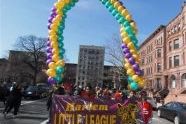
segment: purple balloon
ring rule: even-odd
[[[51,16],[53,18],[57,16],[57,13],[52,13]]]
[[[48,59],[46,63],[47,63],[47,65],[52,62],[52,59]]]
[[[123,52],[128,53],[130,52],[128,48],[124,48],[123,51]]]
[[[55,79],[51,77],[48,78],[48,83],[52,84],[56,83]]]
[[[139,71],[139,65],[135,63],[136,64],[132,65],[135,70],[138,71]]]
[[[47,20],[49,21],[47,22],[52,23],[53,17],[52,17]]]
[[[134,72],[139,76],[141,76],[143,74],[139,71]]]
[[[47,25],[48,29],[51,29],[50,25],[52,24],[49,24]]]
[[[52,54],[51,56],[47,56],[47,60],[53,59],[52,58]]]
[[[126,58],[130,58],[132,56],[131,53],[126,53],[125,56]]]
[[[135,64],[135,61],[133,57],[131,57],[130,56],[129,61],[132,65]]]
[[[49,47],[47,47],[47,53],[51,53],[52,51],[53,50]]]
[[[52,53],[47,53],[47,56],[52,56]]]
[[[122,49],[126,48],[128,47],[124,44],[121,45]]]
[[[54,12],[56,12],[56,8],[54,6],[51,11]]]
[[[47,42],[47,47],[50,47],[51,45],[50,41]]]

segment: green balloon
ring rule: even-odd
[[[136,82],[132,82],[130,85],[131,90],[132,90],[136,91],[138,88],[138,84]]]
[[[125,22],[123,21],[125,21],[123,17],[120,17],[118,20],[118,22],[121,24]]]
[[[58,75],[58,77],[57,75],[54,79],[59,83],[62,81],[62,77]]]
[[[109,8],[111,5],[109,1],[108,0],[105,4],[106,8]]]
[[[115,16],[116,20],[119,20],[120,18],[121,17],[119,13],[118,12]]]
[[[114,9],[112,12],[112,14],[114,17],[117,13],[118,12]]]
[[[60,59],[63,59],[64,58],[63,54],[61,54],[59,55]]]
[[[115,9],[114,8],[113,6],[109,6],[108,8],[109,12],[111,12]]]
[[[64,68],[60,66],[57,66],[56,71],[56,73],[60,75],[61,74],[64,72]]]
[[[127,20],[123,23],[124,27],[126,27],[130,26],[130,24]]]

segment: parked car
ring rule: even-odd
[[[30,86],[28,86],[28,87],[24,92],[23,94],[24,98],[33,98],[31,99],[38,98],[43,98],[48,96],[49,92],[47,88],[47,87],[39,85],[34,86],[32,85]]]
[[[158,116],[164,118],[165,118],[171,121],[174,121],[174,124],[186,124],[186,103],[176,102],[170,102],[164,105],[159,107],[158,110]]]
[[[157,103],[153,98],[149,97],[147,97],[147,101],[152,105],[154,111],[158,110],[157,109]]]

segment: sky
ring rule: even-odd
[[[79,50],[79,45],[93,45],[102,46],[106,44],[113,36],[115,34],[119,36],[119,25],[106,8],[101,4],[100,0],[79,0],[75,7],[68,12],[65,26],[64,35],[64,42],[65,46],[67,59],[72,63],[77,63]],[[48,32],[47,25],[50,12],[53,5],[56,0],[0,0],[0,58],[8,56],[8,50],[15,49],[15,43],[20,36],[29,35],[35,35],[39,37],[48,37]],[[140,43],[144,41],[159,25],[163,24],[165,25],[179,13],[184,0],[121,0],[129,11],[135,21],[136,21],[139,33],[137,37]]]

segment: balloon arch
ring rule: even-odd
[[[142,89],[144,86],[144,79],[142,75],[142,71],[139,66],[140,59],[139,57],[138,48],[139,50],[138,41],[136,37],[137,31],[137,29],[135,23],[132,19],[132,17],[124,6],[122,2],[118,0],[100,0],[100,1],[109,11],[117,21],[120,25],[120,32],[122,40],[122,42],[121,46],[123,51],[124,57],[124,64],[123,64],[127,71],[128,79],[128,84],[129,89],[134,90]],[[54,5],[50,17],[48,21],[49,36],[47,44],[47,64],[49,68],[47,71],[47,75],[49,76],[48,80],[51,84],[56,83],[60,83],[63,81],[64,67],[65,66],[64,55],[65,52],[63,40],[64,40],[63,33],[63,31],[65,27],[65,20],[67,16],[67,12],[79,1],[77,0],[58,0]]]

